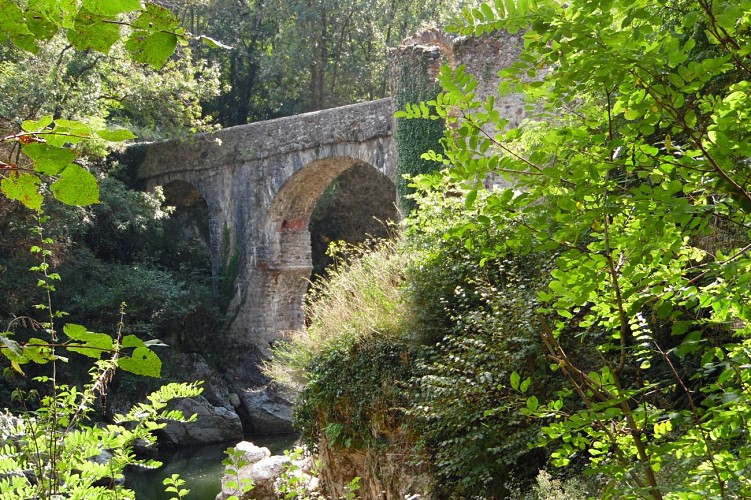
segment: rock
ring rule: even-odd
[[[228,398],[229,402],[233,408],[239,408],[242,403],[241,399],[240,398],[237,393],[231,392],[233,393],[229,393]]]
[[[242,439],[243,435],[242,425],[239,416],[234,411],[221,406],[214,406],[202,396],[194,398],[187,398],[179,401],[172,406],[182,412],[186,418],[196,413],[197,419],[193,422],[184,423],[176,422],[168,422],[161,434],[167,443],[177,445],[217,443],[227,441],[236,441]]]
[[[292,461],[289,456],[270,455],[269,449],[257,447],[253,443],[244,441],[234,447],[244,452],[242,460],[247,461],[236,473],[224,474],[222,481],[222,491],[217,495],[216,500],[224,500],[233,495],[237,495],[243,499],[268,500],[275,500],[286,497],[281,488],[290,478],[294,478],[295,488],[305,487],[307,493],[304,498],[317,498],[318,484],[317,478],[308,473],[312,465],[312,458],[308,456]],[[241,496],[236,488],[230,488],[227,484],[231,481],[242,484],[245,479],[253,480],[254,488]]]
[[[248,415],[251,427],[250,432],[260,434],[281,434],[294,432],[292,425],[292,409],[294,397],[272,384],[260,388],[244,390],[240,395],[244,412]]]
[[[276,500],[278,497],[275,487],[277,479],[281,476],[283,469],[283,465],[289,461],[288,457],[275,455],[265,458],[250,466],[249,469],[240,471],[253,480],[254,488],[250,498],[262,500]]]
[[[271,456],[270,450],[265,447],[257,447],[254,443],[247,441],[242,441],[235,446],[236,449],[244,452],[243,459],[251,464]]]
[[[183,373],[190,373],[189,380],[201,380],[203,391],[202,396],[208,400],[213,406],[222,406],[231,410],[234,406],[230,400],[230,391],[227,384],[219,373],[213,368],[208,363],[202,356],[196,353],[186,353],[181,356],[179,363],[180,370],[184,370]]]

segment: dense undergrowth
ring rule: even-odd
[[[538,434],[541,424],[517,412],[523,402],[509,384],[509,378],[516,369],[535,376],[540,393],[551,394],[558,384],[550,377],[537,335],[536,293],[545,283],[545,271],[550,269],[550,254],[537,254],[496,259],[479,264],[479,245],[474,251],[466,248],[464,242],[443,237],[447,230],[466,228],[476,214],[465,209],[463,200],[433,192],[417,199],[422,209],[408,220],[401,238],[364,247],[338,249],[338,265],[327,280],[316,282],[308,300],[309,327],[278,346],[266,372],[279,382],[302,389],[295,411],[295,422],[308,446],[316,447],[324,437],[328,446],[381,452],[407,441],[407,455],[402,457],[404,467],[427,463],[435,477],[435,493],[441,496],[509,496],[518,482],[529,483],[546,464],[546,455],[526,446]],[[503,236],[500,226],[477,234],[489,240]]]
[[[524,46],[517,62],[500,72],[499,96],[524,95],[528,118],[514,129],[494,105],[494,96],[482,101],[475,93],[477,82],[461,68],[444,68],[439,78],[445,93],[423,106],[409,106],[399,118],[448,121],[441,152],[424,155],[446,167],[440,175],[422,176],[415,181],[425,195],[388,256],[402,272],[389,288],[400,306],[386,345],[380,330],[367,322],[339,329],[341,311],[365,306],[378,319],[394,313],[377,297],[360,294],[372,282],[369,274],[348,276],[346,267],[315,299],[309,335],[326,337],[307,357],[297,352],[295,370],[306,382],[297,419],[310,446],[333,441],[344,447],[384,450],[382,459],[394,459],[386,441],[396,434],[373,432],[384,418],[412,444],[402,463],[422,463],[432,471],[433,493],[440,498],[508,498],[528,491],[538,470],[589,478],[576,484],[539,473],[536,494],[551,498],[747,498],[751,493],[751,456],[748,425],[751,414],[750,371],[751,184],[748,170],[751,93],[749,2],[570,2],[501,0],[467,12],[455,29],[468,36],[504,29],[519,34]],[[279,352],[306,351],[304,332]],[[325,318],[330,303],[338,303],[336,315]],[[489,178],[503,181],[489,190],[484,184]],[[290,358],[280,354],[275,363],[289,366]]]
[[[103,173],[100,188],[101,203],[90,207],[72,207],[51,203],[48,212],[54,215],[46,225],[47,234],[53,241],[53,265],[66,285],[55,293],[60,309],[95,331],[109,331],[117,325],[121,303],[126,305],[125,333],[137,335],[146,340],[159,338],[168,344],[175,345],[183,352],[207,352],[204,347],[211,345],[210,334],[223,324],[218,301],[212,288],[210,259],[206,242],[183,236],[185,230],[164,206],[164,198],[159,191],[150,194],[129,190],[119,178],[123,174],[115,168]],[[0,198],[0,208],[8,215],[0,223],[1,246],[0,266],[3,278],[0,282],[0,323],[7,324],[27,314],[38,301],[36,283],[30,279],[29,268],[35,264],[35,256],[27,251],[32,245],[36,221],[32,215],[5,198]],[[114,382],[125,381],[118,389],[123,397],[137,398],[156,387],[155,383],[145,386],[130,374],[119,374]],[[68,382],[80,382],[89,376],[74,363],[64,376]],[[165,366],[164,376],[171,380],[179,379],[180,375]],[[18,341],[35,335],[33,329],[18,332]],[[14,405],[9,392],[1,395],[6,404]],[[26,378],[13,381],[23,387],[31,384]]]

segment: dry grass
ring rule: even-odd
[[[400,334],[404,321],[404,305],[400,288],[403,283],[407,257],[397,252],[398,241],[386,240],[364,246],[336,250],[337,264],[326,279],[315,283],[309,293],[305,309],[309,327],[303,330],[291,332],[286,342],[281,342],[275,347],[273,360],[266,366],[265,372],[274,380],[288,387],[299,388],[307,382],[307,369],[320,353],[334,348],[347,346],[370,339],[381,339]]]

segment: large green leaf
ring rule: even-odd
[[[91,137],[93,132],[90,126],[80,121],[72,120],[59,119],[55,121],[55,125],[51,134],[46,134],[45,137],[48,143],[57,146],[62,147],[67,144],[76,144],[86,139]]]
[[[21,127],[24,131],[31,132],[38,132],[46,128],[52,123],[53,119],[52,115],[47,115],[37,120],[29,120],[23,121]]]
[[[70,149],[53,146],[46,143],[36,142],[23,146],[23,152],[36,163],[34,169],[38,172],[49,175],[55,175],[59,174],[69,166],[76,157],[76,153]]]
[[[115,142],[119,142],[136,138],[136,135],[130,131],[126,129],[114,129],[112,130],[100,130],[96,132],[98,136],[107,141]]]
[[[26,12],[27,27],[33,34],[37,38],[41,40],[48,40],[53,37],[59,28],[54,20],[60,16],[60,9],[56,6],[56,2],[51,2],[43,0],[29,0]]]
[[[8,176],[0,181],[0,190],[9,198],[19,201],[28,208],[35,210],[40,210],[43,201],[43,197],[38,191],[40,183],[39,179],[35,174],[11,172]]]
[[[129,52],[133,60],[139,62],[147,64],[158,70],[163,66],[174,51],[177,44],[177,37],[174,33],[160,32],[149,34],[145,34],[145,32],[134,32],[129,38],[126,43],[126,48]]]
[[[184,32],[179,21],[172,12],[165,8],[154,4],[149,4],[146,9],[132,24],[133,32],[126,42],[126,47],[133,60],[147,64],[157,69],[161,68],[175,50],[179,36],[183,36]]]
[[[114,16],[123,13],[141,10],[142,6],[140,0],[83,0],[82,8],[91,12],[105,16]]]
[[[138,347],[134,349],[131,357],[121,357],[118,361],[118,366],[124,370],[139,375],[154,377],[158,378],[161,373],[161,361],[155,353],[146,347]]]
[[[75,19],[74,29],[68,31],[68,39],[77,50],[93,49],[105,53],[107,53],[112,45],[120,38],[120,28],[118,24],[113,22],[102,15],[85,10],[80,10]]]
[[[67,346],[70,351],[79,353],[96,359],[100,359],[103,353],[108,353],[112,352],[113,346],[112,338],[106,334],[90,332],[84,326],[70,323],[64,326],[63,331],[71,339],[79,342],[68,343]]]
[[[20,8],[12,0],[0,0],[0,32],[5,33],[14,44],[23,49],[36,53],[38,49],[36,42],[36,38],[28,28],[24,14]]]
[[[56,198],[66,204],[78,206],[84,206],[94,204],[99,202],[99,191],[96,178],[87,170],[77,165],[71,164],[62,172],[59,180],[52,184],[51,191]]]

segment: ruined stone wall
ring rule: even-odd
[[[430,29],[408,38],[398,47],[391,52],[391,83],[396,109],[404,109],[406,104],[433,99],[440,90],[436,80],[443,64],[455,70],[461,66],[478,81],[473,91],[478,101],[482,102],[491,95],[495,97],[495,109],[499,111],[500,116],[506,118],[512,127],[518,125],[526,116],[522,95],[515,94],[501,96],[498,91],[500,82],[499,71],[509,67],[517,61],[523,45],[521,35],[498,32],[477,37],[454,37],[436,29]],[[440,165],[422,160],[419,155],[431,149],[441,153],[440,138],[443,134],[443,123],[439,121],[428,121],[397,119],[394,134],[398,174],[426,173],[439,169]],[[485,184],[504,185],[503,181],[496,176],[490,175]],[[487,124],[483,130],[491,137],[500,131]]]

